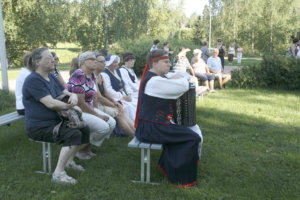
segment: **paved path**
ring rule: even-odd
[[[9,80],[9,90],[12,92],[16,91],[15,90],[16,80]],[[233,69],[237,69],[241,67],[242,66],[235,66],[227,65],[229,66],[225,66],[225,72],[228,73],[232,71]],[[61,71],[61,73],[65,81],[67,81],[69,78],[69,71]],[[0,89],[2,89],[2,84],[1,82]]]

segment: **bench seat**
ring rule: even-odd
[[[19,115],[17,112],[17,111],[10,113],[0,116],[0,126],[9,125],[13,122],[24,118],[24,115]]]

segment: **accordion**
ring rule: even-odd
[[[192,126],[196,125],[196,94],[195,87],[194,83],[189,83],[189,90],[182,95],[181,97],[176,100],[173,116],[173,118],[174,122],[178,125],[187,126]]]

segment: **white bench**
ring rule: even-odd
[[[51,144],[46,142],[35,141],[42,143],[42,148],[43,166],[43,170],[41,171],[36,171],[37,173],[50,174],[51,174],[51,168],[52,164],[51,157]],[[26,117],[23,115],[19,115],[16,110],[15,112],[10,113],[0,116],[0,126],[10,125],[11,123],[22,119]],[[32,139],[31,141],[33,141]]]
[[[151,183],[150,180],[150,158],[151,160],[150,151],[152,149],[157,150],[161,150],[162,148],[162,144],[152,144],[140,142],[135,136],[128,144],[128,147],[133,148],[140,148],[141,150],[141,180],[139,181],[132,181],[134,182],[145,183],[157,184],[155,183]],[[145,163],[146,165],[146,183],[145,181]]]
[[[13,122],[16,121],[17,121],[24,118],[24,115],[19,115],[17,112],[17,111],[10,113],[0,116],[0,126],[9,125]]]

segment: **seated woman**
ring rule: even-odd
[[[170,67],[169,58],[167,52],[163,50],[154,50],[147,55],[147,64],[144,70],[145,76],[142,77],[138,105],[139,108],[136,123],[136,137],[142,142],[163,144],[163,151],[159,160],[158,165],[162,170],[166,176],[167,180],[175,184],[179,184],[181,187],[194,186],[197,178],[197,163],[201,156],[202,136],[199,126],[197,125],[190,127],[174,124],[172,119],[174,110],[174,105],[177,99],[188,90],[189,86],[187,79],[178,74],[170,78],[166,78],[165,76],[169,71]],[[147,71],[147,66],[149,66],[149,71]]]
[[[133,99],[131,95],[126,92],[130,90],[129,89],[128,86],[124,83],[117,73],[116,69],[120,61],[119,57],[115,55],[109,54],[106,58],[106,68],[101,74],[103,78],[106,87],[109,93],[114,99],[116,101],[120,101],[125,108],[127,114],[132,121],[136,120],[135,119],[136,111],[137,99],[134,98]]]
[[[54,75],[66,89],[67,85],[61,74],[59,69],[58,68],[59,59],[56,54],[55,52],[51,52],[52,55],[54,59],[54,72],[53,70]]]
[[[198,79],[195,77],[195,73],[193,68],[192,68],[188,59],[187,58],[186,53],[190,51],[190,49],[182,47],[181,47],[177,56],[173,58],[175,59],[174,64],[173,71],[176,72],[187,72],[188,69],[191,75],[192,75],[191,80],[195,85],[196,89],[196,94],[197,96],[201,94],[203,92],[207,90],[207,88],[205,87],[199,87],[198,83]]]
[[[133,98],[137,99],[138,97],[139,85],[140,83],[133,69],[134,64],[136,59],[133,53],[129,52],[127,52],[123,54],[123,65],[116,70],[118,74],[124,82],[125,84],[129,86],[128,89],[127,93],[131,95]]]
[[[54,70],[54,59],[47,47],[42,47],[32,51],[31,57],[29,60],[29,66],[33,72],[25,80],[23,88],[23,101],[25,108],[25,125],[26,131],[29,137],[34,140],[54,143],[63,144],[55,170],[52,176],[52,180],[55,182],[75,184],[76,180],[66,174],[65,167],[74,169],[84,171],[83,167],[74,163],[73,159],[75,154],[80,148],[84,148],[89,142],[89,131],[88,127],[81,129],[74,129],[67,127],[64,123],[59,129],[59,134],[54,138],[53,132],[59,123],[60,124],[61,120],[56,111],[59,110],[64,110],[72,108],[81,112],[80,108],[76,106],[78,100],[76,95],[65,90],[61,83],[57,80],[51,72]],[[63,93],[69,95],[69,101],[66,103],[56,100],[57,97]]]
[[[105,138],[109,138],[116,125],[116,121],[111,117],[98,109],[97,96],[96,97],[97,90],[95,81],[96,81],[94,73],[93,73],[96,69],[96,58],[94,52],[85,52],[80,54],[78,59],[80,68],[75,71],[71,76],[69,80],[67,88],[70,92],[78,94],[78,106],[83,110],[82,118],[87,124],[90,129],[90,143],[98,147],[101,146]],[[81,159],[89,159],[96,154],[91,153],[90,146],[80,150],[76,156]]]
[[[99,109],[109,115],[115,118],[122,131],[126,133],[127,135],[134,136],[135,129],[134,126],[133,122],[126,114],[123,106],[118,102],[113,99],[107,90],[105,86],[104,81],[101,74],[100,74],[104,69],[105,71],[105,59],[104,55],[100,54],[96,54],[97,63],[97,67],[95,72],[96,76],[96,80],[98,88],[97,97],[99,104]]]
[[[71,62],[71,66],[69,72],[70,77],[78,68],[79,70],[79,64],[78,66],[79,62],[78,64],[78,58],[73,58]]]
[[[29,52],[25,54],[23,58],[23,66],[25,67],[22,67],[20,72],[17,77],[16,82],[15,92],[16,102],[16,109],[19,115],[25,115],[25,111],[24,106],[22,100],[22,90],[24,82],[27,77],[31,72],[30,68],[28,64],[30,56],[31,56],[31,52]]]
[[[202,52],[200,49],[194,49],[193,53],[194,55],[192,67],[195,73],[195,76],[201,80],[202,81],[203,81],[206,87],[209,88],[209,92],[215,93],[214,86],[214,82],[215,76],[209,72],[209,69],[207,65],[203,59],[201,58]]]

